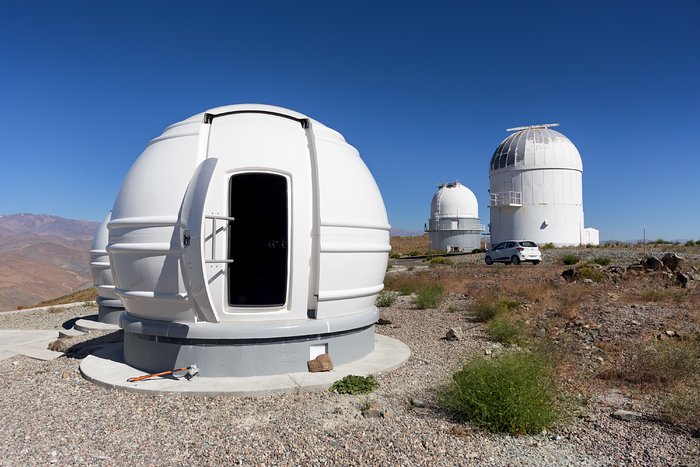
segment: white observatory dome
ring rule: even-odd
[[[431,218],[437,219],[445,217],[466,218],[478,218],[478,205],[477,198],[471,190],[459,182],[452,182],[440,185],[438,190],[433,197],[431,205]]]
[[[490,207],[491,243],[495,244],[508,240],[530,240],[539,243],[553,243],[559,246],[578,245],[584,242],[584,221],[582,201],[582,162],[578,150],[568,138],[550,128],[559,124],[548,124],[508,129],[515,132],[502,141],[496,149],[490,161]]]
[[[510,170],[514,168],[567,168],[582,171],[582,162],[579,152],[572,142],[564,135],[544,125],[523,128],[510,135],[502,141],[496,149],[491,159],[490,168],[492,173],[503,169]]]
[[[151,372],[197,364],[202,376],[258,376],[306,371],[307,360],[327,352],[336,365],[358,360],[374,351],[374,325],[378,317],[375,300],[382,288],[390,249],[388,220],[382,198],[374,179],[357,152],[339,133],[295,111],[266,105],[230,105],[209,110],[167,127],[162,135],[152,140],[127,174],[114,205],[109,227],[109,253],[118,295],[126,306],[120,323],[124,329],[124,357],[127,364]]]
[[[482,228],[478,216],[478,203],[475,195],[470,189],[458,182],[450,182],[439,185],[438,190],[431,200],[431,216],[425,229],[429,233],[430,249],[435,251],[456,252],[470,251],[480,248]]]
[[[116,294],[109,258],[106,249],[108,242],[108,232],[107,225],[111,219],[111,210],[107,215],[99,227],[94,237],[90,252],[90,268],[94,286],[97,290],[98,296],[96,302],[98,306],[98,320],[105,323],[114,324],[119,324],[119,317],[124,310],[122,302]]]

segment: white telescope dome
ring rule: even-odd
[[[107,225],[111,219],[111,212],[110,210],[99,227],[92,242],[90,253],[90,265],[93,284],[97,291],[98,295],[96,302],[98,306],[98,321],[111,324],[118,324],[120,315],[124,309],[121,301],[115,292],[115,287],[108,255],[106,249],[108,242],[108,232]]]
[[[470,251],[480,248],[482,227],[478,217],[478,203],[475,195],[471,190],[458,182],[450,182],[439,185],[438,190],[431,200],[431,216],[425,229],[429,233],[430,249],[435,251],[456,252]]]
[[[598,243],[593,234],[585,234],[583,209],[582,180],[583,167],[581,157],[575,145],[564,135],[550,128],[559,124],[545,124],[512,129],[507,131],[515,131],[500,143],[491,157],[489,177],[490,181],[490,232],[492,245],[509,240],[529,240],[539,243],[553,243],[558,246],[578,245],[591,238],[591,243]]]
[[[431,218],[451,217],[464,218],[478,218],[478,204],[477,199],[473,192],[459,182],[451,182],[440,185],[438,190],[433,197],[431,205]]]
[[[567,168],[582,171],[582,160],[576,147],[566,136],[543,125],[527,127],[513,133],[503,140],[496,149],[491,159],[490,171],[507,170],[518,168]]]
[[[129,171],[118,194],[109,224],[109,251],[117,292],[126,309],[120,323],[124,330],[124,357],[127,364],[148,372],[197,364],[203,376],[259,376],[306,371],[306,362],[320,353],[328,353],[336,365],[358,360],[371,353],[374,347],[374,324],[378,317],[375,300],[382,287],[390,249],[387,215],[379,189],[356,149],[349,145],[339,133],[299,113],[274,106],[247,104],[214,108],[167,127],[162,135],[151,141]]]

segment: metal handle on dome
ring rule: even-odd
[[[212,258],[204,261],[207,264],[227,264],[235,262],[233,259],[216,259],[216,248],[217,226],[217,220],[223,220],[229,223],[235,220],[233,217],[212,215],[208,215],[204,218],[212,220]]]

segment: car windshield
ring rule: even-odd
[[[524,241],[518,243],[523,247],[537,247],[537,246],[534,242],[530,241]]]

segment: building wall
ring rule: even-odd
[[[577,245],[583,241],[583,233],[584,219],[582,203],[582,170],[566,168],[532,168],[526,169],[510,167],[490,173],[490,190],[491,194],[513,191],[522,193],[522,206],[491,206],[491,233],[492,245],[510,239],[524,239],[531,240],[539,244],[551,242],[558,246]]]
[[[438,251],[454,251],[455,247],[459,252],[468,252],[481,247],[481,233],[472,231],[446,230],[429,232],[430,249]]]

